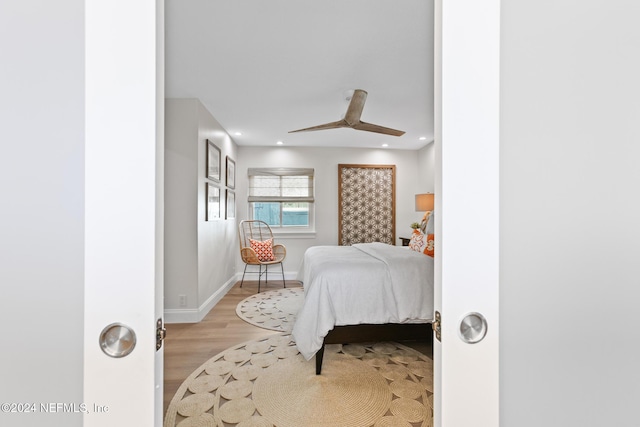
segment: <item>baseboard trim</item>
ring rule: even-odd
[[[242,273],[237,273],[213,294],[197,309],[164,309],[164,323],[170,324],[179,323],[199,323],[210,311],[242,277]],[[298,272],[285,272],[285,280],[296,280]],[[246,280],[252,280],[248,271]]]
[[[164,309],[164,322],[168,324],[177,323],[197,323],[201,321],[217,303],[221,300],[237,281],[237,275],[234,275],[219,289],[214,293],[197,309]]]
[[[246,272],[245,280],[257,280],[258,271],[254,268]],[[269,280],[277,281],[282,279],[282,275],[278,268],[277,270],[273,269],[275,270],[270,271],[269,277],[272,278]],[[298,272],[296,271],[291,272],[286,270],[284,273],[286,281],[292,280],[297,280]],[[240,281],[242,278],[242,271],[237,274],[237,281]]]

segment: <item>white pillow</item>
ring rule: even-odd
[[[425,228],[425,234],[429,235],[430,234],[435,234],[435,222],[434,215],[435,211],[432,211],[428,219],[427,224]]]

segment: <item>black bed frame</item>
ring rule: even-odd
[[[325,338],[322,346],[315,356],[316,364],[316,376],[321,373],[325,344],[339,344],[369,342],[384,341],[419,341],[432,342],[432,323],[405,323],[403,324],[363,324],[357,325],[337,326],[329,332]]]

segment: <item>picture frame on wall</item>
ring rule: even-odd
[[[220,190],[220,188],[210,183],[206,183],[206,221],[210,221],[217,220],[221,219]]]
[[[221,150],[211,141],[207,139],[207,162],[206,169],[207,173],[206,177],[216,182],[220,182],[221,176]]]
[[[228,156],[226,156],[226,186],[230,188],[235,189],[235,161],[233,160]]]
[[[232,191],[227,189],[226,192],[226,219],[231,219],[235,218],[235,193]]]

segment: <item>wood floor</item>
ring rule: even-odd
[[[165,413],[170,402],[180,385],[192,372],[209,359],[228,348],[247,341],[259,339],[278,333],[254,326],[240,319],[235,312],[237,304],[241,301],[257,292],[257,281],[245,281],[242,289],[237,282],[222,299],[206,316],[201,322],[185,324],[166,324],[167,336],[164,342],[164,402],[163,413]],[[432,351],[430,343],[406,343],[410,346],[430,357]],[[265,287],[263,282],[261,291],[282,288],[281,282],[273,281]],[[287,281],[287,287],[300,287],[300,282]]]

